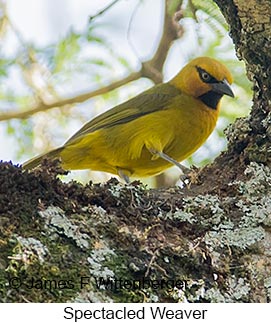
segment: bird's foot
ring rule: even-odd
[[[180,177],[180,181],[184,183],[186,186],[190,187],[191,184],[199,184],[200,182],[199,177],[201,170],[202,169],[198,168],[197,167],[192,165],[190,168],[184,167],[183,166],[183,170],[182,168],[183,173]]]

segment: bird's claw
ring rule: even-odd
[[[198,184],[199,182],[199,177],[200,169],[195,166],[192,165],[190,168],[185,168],[187,169],[183,170],[183,174],[180,177],[180,181],[184,183],[186,186],[190,186],[192,184]]]

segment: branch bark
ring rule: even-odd
[[[271,25],[270,21],[271,13],[271,2],[266,0],[257,1],[253,0],[226,0],[228,1],[215,0],[231,27],[231,36],[235,44],[238,57],[244,60],[246,64],[248,77],[253,83],[253,90],[254,90],[252,111],[246,125],[246,129],[247,135],[241,134],[244,129],[235,129],[234,136],[243,140],[233,140],[230,137],[229,150],[236,150],[248,164],[251,161],[262,162],[270,166],[271,164],[271,158],[270,154],[271,148],[270,140],[271,136],[270,131],[271,91],[271,70],[270,66],[271,56]]]

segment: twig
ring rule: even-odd
[[[92,16],[89,16],[89,22],[93,20],[99,16],[103,14],[118,2],[120,0],[114,0],[114,1],[103,9],[101,10],[96,14]]]
[[[131,36],[132,24],[138,10],[141,4],[141,3],[139,0],[132,12],[132,14],[129,20],[127,31],[127,39],[128,43],[131,47],[135,55],[140,62],[141,62],[140,58],[138,57],[140,56],[137,51],[137,50],[133,44],[131,38],[132,40]]]

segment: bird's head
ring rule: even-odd
[[[173,85],[179,89],[184,93],[193,97],[199,99],[212,109],[216,109],[219,102],[223,95],[227,95],[233,97],[234,95],[230,86],[233,80],[231,74],[227,68],[217,60],[207,57],[198,57],[187,64],[169,83]]]

